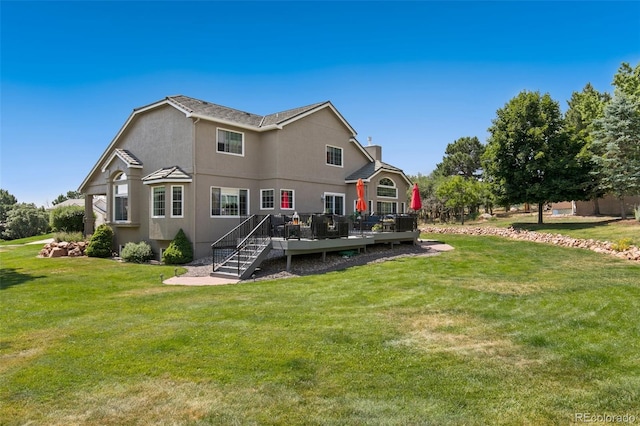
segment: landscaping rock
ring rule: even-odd
[[[58,257],[62,257],[66,256],[75,257],[85,256],[85,251],[87,247],[87,242],[50,242],[52,243],[47,243],[39,253],[39,257],[51,258]]]
[[[54,258],[67,256],[68,253],[66,249],[59,247],[53,247],[49,253],[48,257],[50,258]]]
[[[484,236],[488,235],[497,236],[519,240],[550,244],[567,247],[586,249],[599,253],[602,253],[633,261],[640,261],[640,248],[633,246],[623,251],[617,251],[613,249],[613,244],[608,241],[599,241],[591,239],[586,240],[573,238],[559,234],[540,233],[535,231],[519,230],[512,228],[474,227],[440,227],[426,226],[419,230],[424,233],[447,234],[455,234]]]

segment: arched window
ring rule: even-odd
[[[390,179],[385,177],[379,180],[376,193],[380,197],[397,198],[397,189],[394,182]]]
[[[128,186],[127,175],[121,172],[113,178],[113,220],[117,222],[125,221],[129,221],[128,212]]]

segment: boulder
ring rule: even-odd
[[[51,258],[63,257],[68,255],[68,253],[66,249],[58,247],[55,247],[50,250],[48,257]]]

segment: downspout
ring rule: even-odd
[[[192,182],[193,187],[192,188],[191,205],[192,217],[191,230],[190,234],[192,235],[193,246],[192,248],[195,255],[198,240],[198,235],[196,234],[196,230],[198,219],[198,213],[196,209],[197,176],[196,165],[196,124],[200,121],[200,117],[198,117],[193,121],[192,148],[192,171],[193,175]]]

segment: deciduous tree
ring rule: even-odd
[[[492,125],[489,129],[490,135],[485,155],[485,171],[490,177],[493,184],[501,187],[504,192],[500,196],[510,203],[536,203],[538,207],[538,223],[543,223],[543,205],[548,202],[582,199],[586,197],[583,185],[586,171],[580,164],[577,158],[582,146],[578,141],[571,139],[563,127],[564,122],[558,103],[551,98],[549,94],[542,95],[538,92],[523,91],[498,110]]]
[[[437,194],[447,207],[451,208],[459,212],[462,224],[464,224],[465,208],[475,206],[480,203],[480,196],[481,192],[478,181],[474,179],[464,177],[460,175],[447,177],[439,186],[437,190]]]

